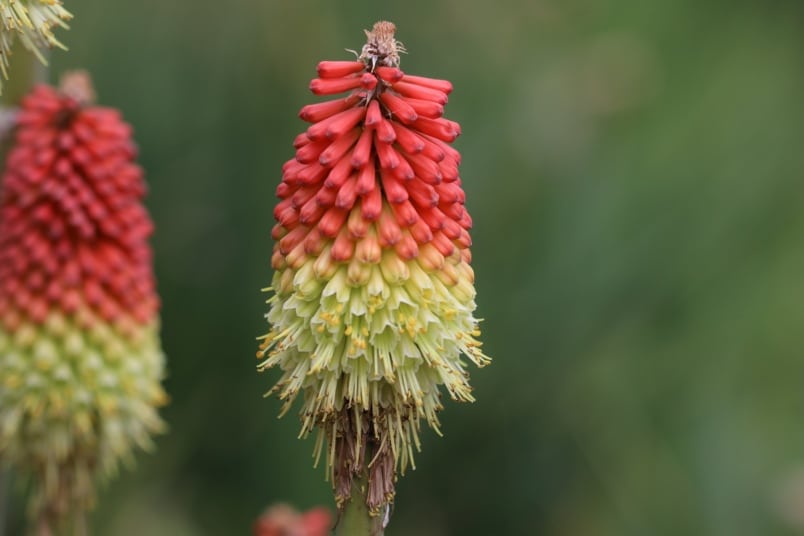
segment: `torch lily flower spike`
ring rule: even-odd
[[[271,326],[257,353],[260,371],[277,366],[284,372],[272,392],[285,402],[282,415],[301,394],[301,437],[318,430],[314,456],[325,455],[339,508],[350,498],[355,478],[367,471],[367,504],[372,514],[380,514],[393,501],[396,475],[414,462],[412,453],[420,447],[419,430],[422,419],[438,432],[442,385],[454,400],[473,401],[464,355],[478,367],[490,362],[480,349],[478,322],[473,316],[475,294],[469,249],[471,220],[465,208],[459,173],[460,153],[450,145],[460,133],[459,124],[441,117],[452,86],[448,81],[409,75],[399,69],[400,43],[394,39],[394,24],[379,21],[367,35],[367,42],[356,61],[323,61],[309,87],[315,95],[346,95],[301,108],[300,117],[312,125],[295,139],[296,156],[284,165],[275,213],[272,295],[267,319]]]
[[[7,157],[0,193],[0,461],[32,477],[35,491],[30,507],[42,534],[78,519],[93,503],[95,476],[112,474],[120,460],[131,460],[134,448],[151,446],[150,434],[164,428],[155,408],[167,401],[160,383],[165,366],[159,340],[158,300],[152,268],[152,254],[147,241],[153,226],[141,201],[145,191],[142,170],[133,161],[137,153],[129,128],[116,110],[91,106],[86,102],[92,94],[86,75],[75,73],[65,78],[62,91],[40,85],[24,98],[17,119],[15,142]]]

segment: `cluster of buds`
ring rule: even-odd
[[[379,22],[367,33],[367,42],[356,61],[323,61],[309,87],[315,95],[349,94],[344,97],[303,107],[299,117],[313,124],[295,139],[296,156],[284,165],[275,213],[272,296],[268,299],[270,331],[261,338],[259,370],[278,366],[284,373],[273,390],[284,402],[283,415],[301,393],[302,437],[317,429],[316,460],[325,451],[339,508],[350,499],[356,476],[368,473],[367,506],[377,515],[393,500],[396,475],[413,463],[413,452],[420,447],[419,431],[422,419],[438,432],[442,385],[454,400],[473,401],[464,356],[479,367],[490,361],[480,349],[478,322],[473,316],[475,292],[468,231],[472,222],[464,206],[465,197],[458,171],[461,155],[450,145],[460,133],[459,124],[442,117],[452,85],[448,81],[409,75],[399,69],[399,53],[404,51],[390,22]]]
[[[67,28],[66,21],[73,17],[63,6],[61,0],[0,0],[0,71],[7,80],[12,45],[16,37],[29,50],[34,53],[43,64],[48,63],[40,50],[55,47],[65,49],[65,47],[54,35],[53,28],[57,26]],[[0,92],[2,89],[2,80],[0,80]]]
[[[0,461],[33,477],[35,490],[31,504],[32,514],[41,521],[53,525],[92,506],[96,476],[113,473],[121,459],[131,459],[135,447],[150,447],[150,435],[164,427],[155,409],[167,400],[160,383],[164,373],[164,360],[159,341],[158,300],[152,268],[152,253],[147,241],[153,226],[141,201],[146,191],[142,171],[134,162],[137,150],[131,139],[131,129],[116,110],[91,106],[86,102],[92,93],[85,74],[77,73],[66,79],[61,92],[47,86],[37,86],[22,102],[17,121],[14,145],[8,154],[0,192]]]

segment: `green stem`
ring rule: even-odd
[[[352,486],[351,498],[341,511],[341,516],[336,529],[337,536],[383,536],[383,520],[381,515],[372,516],[366,504],[366,496],[368,488],[366,470],[359,477],[355,477]]]
[[[8,480],[8,472],[4,469],[0,469],[0,536],[4,536],[6,533],[6,528],[9,506],[7,484]]]

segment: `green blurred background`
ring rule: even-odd
[[[64,0],[75,16],[71,31],[58,33],[71,50],[53,54],[53,73],[80,66],[92,71],[102,103],[119,107],[134,126],[151,189],[148,204],[158,227],[154,239],[172,403],[163,412],[172,430],[158,440],[158,449],[107,487],[92,521],[97,535],[181,536],[246,534],[265,505],[285,500],[302,509],[332,504],[323,469],[312,469],[312,440],[298,441],[296,417],[277,420],[278,401],[261,397],[278,375],[255,373],[255,337],[265,330],[262,288],[270,281],[272,206],[282,163],[292,156],[292,140],[305,126],[295,115],[302,104],[317,101],[306,89],[320,59],[348,59],[364,43],[362,31],[380,18],[394,21],[408,50],[401,67],[412,74],[448,78],[455,84],[446,116],[461,123],[462,176],[475,225],[473,254],[485,347],[496,362],[472,375],[478,401],[471,405],[446,404],[442,439],[427,431],[417,469],[400,480],[389,535],[804,535],[804,231],[804,4],[795,1],[469,0],[340,3],[328,1]]]

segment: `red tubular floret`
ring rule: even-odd
[[[402,227],[408,227],[416,223],[419,218],[417,211],[409,201],[404,201],[397,204],[391,204],[391,206],[397,221]]]
[[[309,186],[307,187],[303,187],[298,189],[290,198],[293,206],[298,208],[305,204],[310,198],[314,197],[320,188],[316,186]]]
[[[308,164],[317,161],[322,152],[331,144],[328,139],[322,139],[314,142],[312,141],[298,148],[295,157],[296,161],[302,164]]]
[[[357,191],[360,195],[366,194],[374,189],[376,184],[375,167],[373,164],[368,164],[360,168],[358,175],[356,187]]]
[[[420,219],[410,227],[409,231],[418,244],[424,244],[429,242],[432,240],[433,236],[432,232],[429,226],[421,219]]]
[[[313,123],[321,121],[337,113],[347,109],[355,105],[358,101],[359,97],[355,95],[350,95],[349,97],[318,103],[306,105],[299,111],[299,116],[302,120]]]
[[[362,217],[369,221],[374,221],[379,217],[382,207],[382,194],[380,188],[375,187],[372,190],[362,197],[361,210]]]
[[[291,195],[293,190],[291,186],[283,180],[277,187],[276,192],[276,196],[281,199],[283,199]]]
[[[452,158],[448,156],[446,158],[437,164],[441,173],[442,177],[445,182],[452,182],[458,178],[458,169],[457,165]]]
[[[444,112],[444,106],[438,103],[426,100],[407,98],[404,100],[418,115],[434,119],[441,117]]]
[[[354,204],[357,197],[356,184],[356,176],[352,174],[339,189],[335,202],[335,206],[346,210],[350,210]]]
[[[454,251],[455,247],[454,243],[441,232],[437,231],[433,233],[433,238],[431,242],[439,252],[445,257],[449,257]]]
[[[399,158],[397,167],[393,169],[394,175],[401,180],[409,181],[415,177],[415,174],[412,168],[408,162],[405,158]]]
[[[365,89],[369,90],[373,90],[377,85],[377,78],[370,73],[366,73],[361,76],[361,86]]]
[[[345,156],[332,168],[324,182],[325,186],[335,189],[340,188],[349,176],[351,174],[352,168],[349,156]]]
[[[443,202],[441,199],[439,203],[439,208],[447,217],[457,221],[460,220],[465,209],[461,204],[457,203],[448,204]]]
[[[309,143],[310,139],[307,137],[306,133],[302,133],[298,135],[297,135],[293,143],[293,147],[297,149],[308,143]]]
[[[385,192],[386,199],[393,204],[400,203],[409,199],[407,189],[402,184],[389,170],[382,170],[381,175],[382,185]]]
[[[324,150],[320,153],[319,162],[326,167],[330,167],[344,156],[354,144],[360,134],[360,129],[356,128],[339,137],[334,141]]]
[[[450,155],[453,159],[458,166],[461,161],[461,157],[460,152],[453,147],[449,145],[449,143],[434,137],[430,136],[426,134],[422,134],[422,137],[427,141],[431,142],[441,151],[446,155]]]
[[[445,158],[446,154],[442,147],[438,144],[436,144],[434,140],[428,136],[419,136],[424,143],[424,147],[421,153],[426,157],[436,162],[439,162]],[[440,140],[435,140],[440,142]]]
[[[310,126],[306,132],[308,137],[313,141],[323,138],[332,138],[348,131],[355,127],[363,117],[366,112],[365,108],[360,107],[351,108],[335,114],[325,119]]]
[[[431,229],[433,231],[439,230],[443,228],[446,217],[436,206],[422,207],[420,205],[419,212],[419,216]]]
[[[434,187],[418,179],[414,179],[407,183],[407,189],[411,199],[414,204],[421,208],[438,206],[439,196]]]
[[[318,224],[318,227],[322,234],[331,238],[335,237],[338,233],[346,219],[348,212],[345,210],[335,207],[331,207],[327,211],[321,218]]]
[[[376,125],[381,121],[382,117],[381,112],[378,101],[374,99],[372,99],[367,108],[364,125],[367,127],[372,127]]]
[[[309,255],[314,255],[319,256],[325,244],[325,241],[319,229],[317,228],[312,228],[308,233],[304,240],[304,252]]]
[[[459,225],[465,229],[467,229],[467,230],[472,228],[472,219],[468,212],[469,211],[464,211],[462,218],[458,221]]]
[[[395,83],[399,81],[403,78],[404,74],[399,68],[393,67],[384,66],[380,66],[374,69],[374,73],[378,76],[384,81],[390,84]]]
[[[440,119],[443,120],[458,136],[462,133],[461,129],[460,124],[454,121],[444,118]]]
[[[402,81],[393,84],[392,89],[404,97],[406,97],[430,101],[443,105],[448,102],[448,98],[446,94],[440,91],[419,85]]]
[[[401,80],[405,82],[422,86],[448,94],[452,92],[453,86],[451,82],[444,80],[412,75],[404,75]]]
[[[355,77],[329,79],[319,78],[313,79],[310,83],[309,88],[311,92],[317,95],[328,95],[340,93],[354,89],[360,88],[363,84],[362,77],[354,76]]]
[[[352,158],[351,163],[354,168],[361,168],[368,163],[371,155],[372,137],[370,129],[363,129],[352,153]]]
[[[362,107],[354,108],[354,111],[350,110],[343,113],[348,114],[340,119],[329,124],[325,133],[326,137],[331,138],[344,135],[347,132],[356,126],[364,116],[365,111]]]
[[[390,169],[395,169],[399,164],[400,157],[399,155],[392,145],[385,143],[375,143],[375,150],[377,154],[381,168]]]
[[[365,68],[365,63],[358,61],[320,61],[317,67],[317,73],[320,78],[340,78],[359,72]]]
[[[428,184],[437,184],[441,182],[442,177],[437,163],[420,154],[418,155],[408,155],[406,158],[410,164],[416,176]]]
[[[409,124],[416,120],[418,116],[415,110],[402,98],[389,92],[382,92],[379,97],[382,102],[394,116],[398,118],[403,124]]]
[[[319,203],[318,196],[317,196],[307,201],[301,209],[299,213],[299,222],[305,225],[312,225],[319,221],[327,207]]]
[[[279,247],[281,252],[286,255],[297,245],[302,242],[307,233],[307,229],[303,226],[299,226],[289,232],[279,241]]]
[[[403,233],[401,240],[394,246],[396,252],[403,260],[410,260],[416,258],[419,252],[418,245],[413,237],[407,233]]]
[[[331,252],[331,256],[333,260],[341,262],[349,261],[354,253],[355,245],[349,235],[348,230],[344,227],[339,233],[333,244]]]
[[[425,148],[425,144],[424,140],[412,131],[399,123],[391,122],[391,123],[396,135],[396,141],[404,151],[409,154],[416,154],[421,152]]]
[[[401,238],[402,234],[401,229],[396,220],[396,218],[388,208],[382,211],[377,222],[379,244],[384,247],[390,247],[397,243]]]
[[[369,229],[370,223],[361,217],[360,210],[351,210],[347,220],[347,224],[350,234],[353,238],[365,237]]]
[[[296,181],[307,185],[320,183],[322,181],[328,172],[328,168],[322,166],[317,162],[305,167],[304,167],[297,172],[295,176]]]
[[[325,187],[319,189],[315,197],[317,203],[324,207],[329,207],[333,205],[337,195],[338,190],[331,188],[325,186]]]
[[[452,124],[443,118],[436,119],[432,119],[424,117],[419,117],[412,125],[416,130],[440,140],[450,143],[456,139],[459,133],[454,130]]]
[[[450,204],[460,202],[460,187],[453,182],[451,183],[442,183],[435,186],[435,190],[438,194],[440,202]]]
[[[452,183],[458,186],[456,193],[458,199],[457,203],[458,202],[462,204],[465,204],[466,199],[466,195],[464,190],[460,187],[461,183],[460,176],[457,180]]]
[[[442,231],[447,237],[454,240],[458,239],[461,235],[462,227],[457,221],[449,218],[445,219]]]
[[[390,121],[382,117],[376,127],[377,140],[382,143],[390,144],[394,142],[396,138],[396,134],[391,121]]]
[[[455,241],[458,245],[464,248],[468,248],[471,247],[472,243],[471,237],[466,229],[462,229],[461,236]]]
[[[273,214],[275,219],[281,223],[286,226],[282,221],[282,215],[289,210],[287,209],[293,210],[294,208],[291,198],[287,198],[279,202],[274,208]]]

